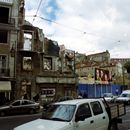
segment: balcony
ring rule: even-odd
[[[12,5],[10,4],[13,4],[13,0],[0,0],[0,3],[8,4]]]
[[[4,22],[3,23],[0,19],[0,29],[3,30],[15,30],[15,19],[14,18],[10,18],[8,21]]]
[[[1,68],[0,69],[0,76],[9,76],[9,69]]]

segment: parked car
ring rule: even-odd
[[[5,106],[1,106],[0,109],[0,116],[9,115],[20,114],[27,113],[32,114],[38,112],[40,109],[40,104],[30,100],[24,100],[26,99],[22,100],[17,100]]]
[[[116,100],[116,102],[122,102],[126,104],[130,104],[130,90],[124,90],[121,94]]]
[[[115,102],[115,101],[117,97],[118,96],[115,96],[111,93],[104,93],[103,96],[107,102],[111,102],[111,103]]]
[[[61,97],[57,100],[58,102],[63,101],[71,100],[75,99],[71,96],[65,96]]]

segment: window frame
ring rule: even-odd
[[[100,102],[99,101],[95,101],[90,103],[93,113],[95,116],[103,113],[103,109]],[[97,106],[97,107],[96,108],[96,106]]]
[[[79,106],[77,109],[76,113],[76,117],[87,119],[87,118],[91,118],[92,116],[91,108],[90,107],[89,103],[85,103],[80,105]],[[86,109],[87,111],[86,110],[86,115],[85,115],[85,111],[83,111],[84,114],[82,115],[79,114],[79,109],[83,106],[85,106],[83,105],[88,106],[86,108],[88,107],[88,110]],[[90,112],[88,115],[88,111]],[[79,115],[80,115],[80,116],[79,117]]]

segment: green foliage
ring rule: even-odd
[[[130,74],[130,61],[128,61],[124,64],[124,68],[126,68],[128,74],[129,72]]]

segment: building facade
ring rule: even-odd
[[[20,30],[19,30],[17,47],[16,64],[16,89],[15,87],[16,92],[16,94],[15,92],[17,98],[23,98],[32,99],[38,95],[39,96],[43,99],[47,100],[51,100],[57,97],[58,96],[71,95],[71,96],[75,94],[76,92],[75,68],[75,52],[71,50],[61,49],[60,48],[57,42],[49,39],[45,37],[42,30],[34,26],[25,20],[25,16],[24,18],[25,12],[23,8],[20,13],[20,17],[19,22]]]
[[[0,10],[1,14],[0,23],[0,100],[1,98],[0,104],[2,105],[6,100],[10,100],[14,98],[14,90],[16,82],[16,60],[15,58],[17,45],[18,39],[19,25],[19,14],[23,6],[23,2],[22,4],[21,1],[11,0],[0,0]]]

